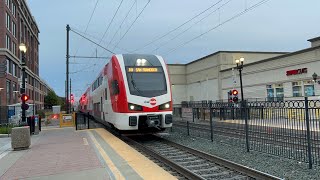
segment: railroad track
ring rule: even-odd
[[[181,179],[181,175],[188,179],[231,179],[235,180],[254,179],[281,179],[274,176],[249,168],[229,161],[194,149],[181,145],[153,135],[149,135],[145,136],[139,136],[121,137],[124,141],[138,149],[144,153],[162,162],[171,168],[177,171]]]
[[[292,146],[299,147],[303,149],[307,146],[307,141],[305,135],[297,134],[293,134],[292,136],[288,135],[281,134],[278,132],[270,134],[266,133],[268,132],[263,132],[259,131],[249,130],[250,138],[251,139],[260,142],[260,141],[266,143],[278,145],[287,145]],[[245,133],[244,129],[235,128],[231,127],[226,127],[219,125],[214,125],[214,127],[213,132],[217,134],[223,135],[229,137],[241,138],[245,138]],[[210,134],[211,132],[210,125],[189,123],[189,125],[190,129],[198,131],[205,132]],[[320,148],[320,141],[317,139],[311,139],[311,142],[313,146],[312,148],[315,151]],[[178,126],[180,127],[187,128],[187,126],[186,122],[183,122],[175,121],[173,126]],[[297,136],[297,135],[301,135],[302,136]]]
[[[133,147],[173,175],[179,179],[190,179],[194,180],[215,179],[236,180],[259,179],[271,179],[278,180],[279,178],[232,162],[225,159],[202,152],[164,139],[154,135],[132,136],[127,136],[120,134],[107,124],[96,120],[95,121],[104,125],[107,130]]]

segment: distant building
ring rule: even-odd
[[[1,100],[0,105],[4,106],[20,102],[20,95],[21,79],[22,75],[21,70],[21,54],[19,50],[19,44],[23,43],[27,46],[26,59],[26,92],[30,97],[29,103],[35,104],[36,109],[42,109],[44,106],[44,98],[48,91],[53,91],[46,82],[39,77],[39,30],[36,22],[25,0],[4,0],[0,2],[0,64],[6,65],[6,72],[2,77],[0,73],[0,94]]]
[[[244,57],[243,80],[244,98],[254,100],[268,100],[270,101],[288,99],[301,99],[305,96],[310,96],[315,97],[314,95],[320,96],[320,81],[314,82],[312,76],[315,72],[320,77],[320,37],[307,40],[311,42],[311,47],[298,51],[289,53],[283,52],[259,52],[237,51],[220,51],[186,64],[169,64],[169,71],[171,80],[173,97],[174,104],[178,104],[182,101],[192,101],[211,100],[215,101],[228,99],[227,92],[234,89],[240,90],[239,73],[237,69],[231,69],[236,66],[235,60]]]

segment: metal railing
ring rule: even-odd
[[[217,139],[226,143],[243,147],[248,151],[251,150],[258,151],[309,163],[311,169],[313,164],[320,165],[320,100],[308,100],[307,97],[303,100],[298,100],[269,102],[263,101],[237,103],[237,104],[232,103],[214,102],[188,102],[174,108],[174,124],[172,128],[193,136],[199,136],[212,140]]]
[[[76,130],[79,130],[90,129],[90,117],[89,113],[88,113],[79,112],[75,113],[75,124]]]

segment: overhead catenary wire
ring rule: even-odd
[[[202,11],[196,15],[191,18],[180,25],[164,34],[159,37],[156,38],[150,42],[143,46],[139,48],[134,50],[133,52],[135,52],[149,46],[150,45],[167,36],[173,32],[177,30],[190,22],[201,15],[209,10],[220,3],[221,2],[224,0],[219,0],[219,1],[215,3],[206,9]]]
[[[171,49],[172,50],[166,51],[168,52],[163,54],[166,55],[167,55],[173,52],[179,48],[184,46],[197,39],[208,33],[229,22],[239,17],[248,12],[265,3],[270,0],[262,0],[246,9],[237,14],[226,20],[211,28],[205,32],[200,34],[189,40],[181,44],[176,47]]]
[[[94,44],[107,51],[113,54],[116,54],[114,52],[106,48],[101,45],[99,44],[101,43],[97,43],[83,35],[79,33],[71,28],[70,27],[70,31],[71,31],[80,36]]]
[[[112,18],[107,27],[107,28],[104,33],[99,42],[99,44],[100,44],[102,40],[103,40],[111,25],[119,10],[123,2],[123,0],[121,0],[121,1],[118,7],[117,8],[117,9]]]
[[[94,14],[98,4],[99,0],[97,0],[91,14],[89,20],[87,24],[84,32],[86,33],[88,29],[90,23]],[[79,44],[77,48],[76,49],[74,57],[75,56],[76,56],[79,49]]]
[[[134,20],[126,31],[119,40],[114,47],[113,50],[118,46],[121,41],[126,35],[133,26],[134,24],[144,11],[145,9],[151,1],[152,0],[148,0],[148,1],[138,15]]]
[[[134,1],[134,2],[127,13],[125,17],[122,21],[118,28],[115,32],[113,36],[106,47],[110,47],[109,46],[115,37],[117,33],[121,28],[123,24],[127,18],[134,6],[137,2],[137,0]]]
[[[233,0],[229,0],[227,1],[223,4],[217,8],[216,9],[205,16],[198,21],[197,21],[186,29],[175,36],[167,41],[163,43],[153,50],[151,51],[154,52],[156,51],[170,42],[183,34],[189,30],[195,25],[199,23],[214,13],[218,11],[226,5],[230,3]]]

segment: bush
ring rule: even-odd
[[[3,124],[2,126],[0,123],[0,134],[10,134],[11,132],[11,130],[14,126],[12,124],[6,125]]]
[[[37,110],[36,114],[38,114],[41,118],[45,118],[46,116],[45,115],[45,111],[43,110]]]

